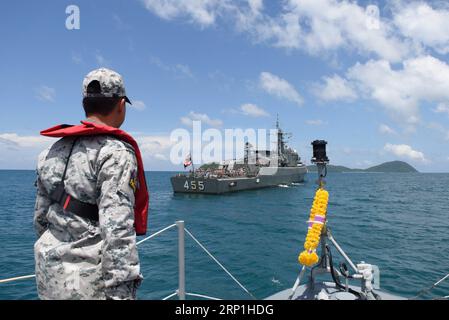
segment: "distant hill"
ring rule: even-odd
[[[218,169],[219,165],[218,163],[214,162],[210,163],[203,164],[200,168],[200,169],[207,170],[209,169],[212,170]]]
[[[392,161],[390,162],[386,162],[379,165],[375,166],[365,169],[352,169],[347,167],[341,166],[328,165],[327,168],[328,172],[371,172],[394,173],[406,173],[419,172],[413,167],[408,163],[401,161]],[[316,172],[317,170],[315,165],[306,166],[310,172]]]
[[[352,169],[344,166],[328,165],[327,166],[327,171],[330,172],[340,172],[338,173],[345,172],[362,172],[365,170],[361,169]],[[317,171],[317,167],[314,165],[307,166],[309,172],[315,172]]]
[[[374,166],[367,169],[364,171],[371,172],[418,172],[414,167],[409,164],[405,162],[399,161],[393,161],[389,162],[386,162],[377,166]]]

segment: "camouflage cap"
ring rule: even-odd
[[[118,73],[112,70],[105,68],[101,68],[92,71],[85,76],[83,83],[83,97],[121,97],[125,98],[126,102],[131,103],[126,94],[124,83],[122,76]],[[88,93],[87,89],[89,85],[92,81],[98,81],[100,85],[101,89],[101,93]]]

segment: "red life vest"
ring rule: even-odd
[[[99,135],[111,135],[121,140],[130,144],[134,149],[137,160],[138,168],[138,178],[139,184],[135,194],[135,206],[134,210],[135,220],[135,228],[137,236],[146,234],[149,203],[149,194],[147,188],[142,157],[137,142],[126,132],[117,128],[85,121],[81,121],[82,125],[58,125],[40,132],[41,135],[49,137],[84,136]]]

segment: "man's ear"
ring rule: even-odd
[[[122,100],[121,98],[119,102],[119,106],[118,110],[120,114],[121,113],[125,111],[126,105],[126,101],[123,97]]]

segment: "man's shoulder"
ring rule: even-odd
[[[38,157],[38,167],[52,159],[60,158],[63,159],[67,154],[73,143],[77,140],[75,148],[75,152],[80,147],[95,158],[101,161],[106,158],[115,157],[126,157],[135,158],[135,153],[134,148],[128,143],[114,136],[106,135],[94,135],[92,136],[83,136],[78,138],[74,137],[67,137],[60,139],[41,152]]]
[[[68,147],[71,142],[66,138],[61,138],[52,144],[41,152],[38,157],[38,167],[50,159],[54,159],[59,158],[60,155],[64,154],[64,152]]]
[[[100,136],[100,139],[103,139],[103,145],[102,149],[112,152],[123,151],[129,151],[134,154],[135,152],[133,147],[128,143],[114,136]]]
[[[108,159],[116,159],[116,163],[120,163],[129,161],[136,162],[136,157],[134,149],[131,145],[124,141],[116,137],[112,136],[102,136],[98,138],[102,140],[102,146],[100,150],[98,155],[97,160],[101,163]]]

